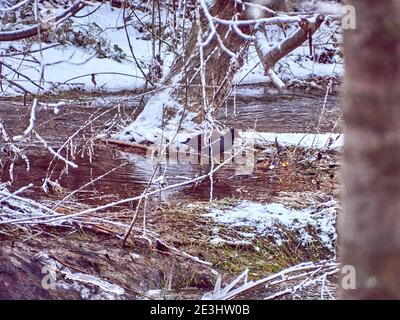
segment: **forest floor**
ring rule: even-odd
[[[222,278],[223,286],[247,269],[249,280],[256,280],[303,262],[331,259],[336,257],[336,218],[340,211],[340,149],[316,149],[267,142],[256,146],[255,167],[251,174],[237,176],[234,169],[228,166],[214,175],[214,201],[209,203],[210,187],[209,179],[154,196],[139,213],[135,226],[125,248],[122,244],[122,237],[131,221],[136,202],[115,206],[63,224],[10,225],[0,226],[0,270],[5,276],[1,278],[0,298],[39,299],[83,298],[92,299],[172,299],[201,298],[204,293],[213,291],[218,273]],[[140,194],[152,173],[152,165],[145,161],[142,155],[125,148],[108,145],[92,138],[122,115],[138,113],[136,109],[125,100],[110,97],[106,100],[92,96],[90,101],[80,100],[69,106],[62,106],[60,113],[44,107],[39,111],[37,127],[42,136],[55,147],[90,119],[96,119],[78,136],[74,143],[80,154],[75,160],[80,167],[66,174],[61,165],[47,168],[53,157],[46,152],[35,147],[26,149],[33,171],[27,174],[23,161],[16,163],[12,191],[30,183],[35,186],[23,195],[52,207],[75,190],[79,190],[55,210],[67,216],[86,209]],[[1,110],[5,126],[17,132],[24,127],[29,115],[21,100],[8,100],[9,108],[19,108],[20,112],[9,113],[5,106]],[[210,166],[191,166],[187,167],[171,166],[166,178],[170,184],[207,172]],[[257,287],[238,298],[262,298],[280,289]],[[283,295],[282,298],[320,298],[322,293],[309,288],[292,295]],[[121,167],[84,189],[78,189],[86,183],[119,166]],[[42,186],[45,177],[58,183],[45,193]],[[3,160],[2,181],[7,181],[10,167]],[[53,283],[50,271],[54,272],[55,290],[48,290],[42,287]],[[291,121],[286,111],[281,123],[286,124]],[[333,126],[336,121],[326,121],[325,127]],[[65,101],[75,99],[74,95],[64,97]],[[95,118],[108,110],[106,116]],[[330,277],[332,287],[335,278]],[[270,121],[279,127],[277,121]],[[293,105],[300,102],[294,99]]]

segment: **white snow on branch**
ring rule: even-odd
[[[298,280],[296,285],[290,286],[271,295],[266,297],[265,299],[274,299],[289,294],[293,295],[311,285],[314,285],[320,281],[322,290],[321,294],[323,299],[323,290],[326,289],[327,276],[329,276],[339,272],[339,264],[333,260],[325,260],[327,261],[301,263],[283,270],[277,273],[255,281],[248,281],[248,268],[246,270],[223,288],[221,288],[222,279],[219,277],[216,282],[214,290],[215,291],[204,294],[201,300],[229,300],[239,296],[247,291],[263,286],[269,288],[278,284],[295,280]]]

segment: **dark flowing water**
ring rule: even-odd
[[[256,128],[257,131],[282,133],[287,132],[317,132],[319,128],[319,132],[341,132],[342,128],[340,102],[339,97],[330,95],[329,94],[325,102],[325,95],[321,93],[299,92],[286,94],[281,94],[272,89],[256,87],[242,87],[236,90],[236,96],[232,95],[228,101],[228,105],[233,105],[236,101],[236,112],[228,111],[221,109],[219,113],[219,119],[229,126],[237,128]]]
[[[31,168],[27,172],[25,162],[20,159],[15,163],[12,188],[15,190],[30,183],[35,184],[30,195],[39,198],[46,196],[41,187],[46,176],[53,181],[58,180],[59,184],[68,191],[73,191],[119,166],[124,165],[80,191],[76,196],[79,200],[92,204],[101,204],[116,200],[139,195],[145,187],[154,170],[154,164],[139,153],[132,153],[127,149],[108,145],[95,141],[91,144],[86,141],[100,128],[120,115],[137,113],[134,102],[121,97],[108,97],[104,101],[94,100],[83,100],[71,102],[59,108],[59,112],[55,114],[52,108],[38,108],[36,128],[40,135],[55,149],[59,148],[68,137],[73,134],[90,119],[98,118],[77,134],[70,148],[76,148],[75,159],[71,159],[79,166],[75,169],[69,168],[68,172],[63,171],[64,165],[59,161],[49,169],[53,156],[48,152],[34,139],[31,145],[24,144],[21,148],[25,150],[29,158]],[[336,96],[329,96],[325,104],[324,95],[298,94],[280,94],[260,88],[240,88],[227,102],[236,105],[235,110],[230,109],[227,113],[222,109],[217,118],[228,125],[239,129],[254,128],[256,120],[256,130],[270,132],[339,132],[341,128],[339,101]],[[271,186],[276,178],[260,169],[256,169],[251,176],[236,175],[235,168],[227,166],[214,175],[213,197],[220,198],[230,196],[241,197],[251,193],[265,198],[266,186]],[[21,134],[29,122],[29,109],[20,102],[3,99],[0,103],[0,119],[11,135]],[[157,175],[164,174],[166,181],[170,185],[209,173],[210,165],[171,165],[161,167]],[[178,200],[208,200],[210,195],[210,179],[194,184],[163,193],[160,197]],[[10,164],[3,152],[2,158],[4,162],[1,173],[1,182],[10,180]],[[120,103],[120,108],[115,108],[116,103]],[[273,188],[269,188],[267,192],[273,192]]]

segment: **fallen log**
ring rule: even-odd
[[[136,143],[113,139],[101,139],[102,142],[113,144],[126,147],[141,149],[141,150],[148,151],[151,149],[150,147],[145,145]]]

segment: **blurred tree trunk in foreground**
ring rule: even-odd
[[[356,290],[341,290],[341,297],[348,299],[400,299],[400,293],[400,115],[400,17],[399,2],[395,0],[382,0],[378,3],[373,0],[353,0],[349,3],[355,6],[357,17],[357,29],[345,31],[344,48],[346,59],[346,73],[344,103],[346,134],[344,162],[344,212],[340,221],[340,237],[341,257],[343,265],[353,265],[356,270]]]

